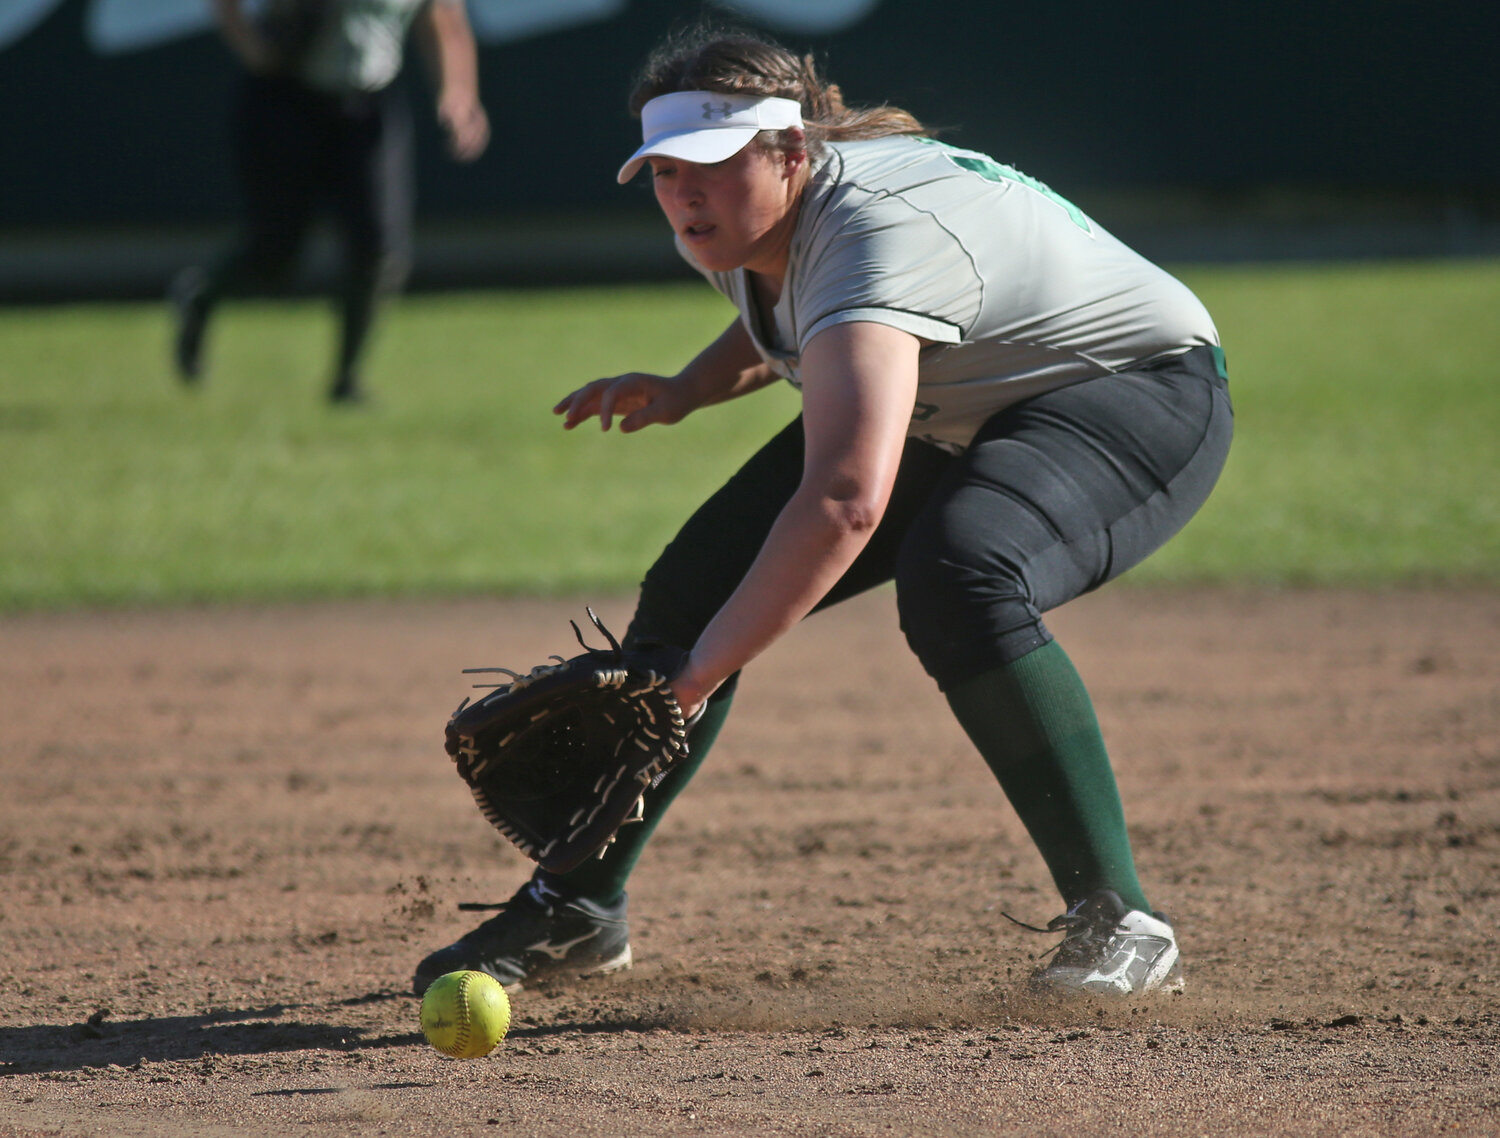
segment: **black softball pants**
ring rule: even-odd
[[[902,630],[922,665],[944,691],[1024,656],[1051,640],[1042,614],[1105,583],[1137,564],[1179,531],[1205,502],[1226,461],[1232,433],[1232,412],[1221,351],[1208,347],[1035,397],[996,413],[961,455],[914,439],[907,444],[888,509],[866,548],[817,608],[822,608],[894,579]],[[784,428],[695,513],[648,571],[629,636],[689,648],[739,583],[802,475],[804,439],[800,417]]]
[[[341,231],[349,276],[386,291],[400,286],[410,265],[414,202],[413,131],[410,108],[396,84],[374,93],[342,96],[315,91],[288,79],[247,75],[243,80],[233,124],[236,165],[244,201],[243,271],[261,286],[280,284],[289,274],[319,209],[328,209]]]

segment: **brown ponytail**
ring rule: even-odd
[[[644,105],[653,98],[676,91],[694,90],[796,99],[801,104],[807,151],[816,158],[824,142],[850,141],[900,135],[924,135],[929,133],[912,114],[890,105],[856,108],[846,107],[838,86],[821,79],[813,55],[798,56],[776,43],[745,32],[726,32],[710,27],[699,26],[670,37],[653,52],[639,74],[628,105],[632,114],[638,117]],[[787,140],[779,136],[774,145],[785,148]]]

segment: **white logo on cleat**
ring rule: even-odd
[[[1130,965],[1140,958],[1133,943],[1128,953],[1115,969],[1107,973],[1096,969],[1084,979],[1083,984],[1088,985],[1100,984],[1114,987],[1123,992],[1131,991],[1133,984],[1127,973]]]
[[[546,939],[527,947],[526,951],[533,951],[541,953],[557,961],[563,960],[572,948],[598,935],[600,930],[594,929],[579,937],[569,941],[553,943]]]

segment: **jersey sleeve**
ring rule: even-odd
[[[821,331],[840,323],[869,322],[884,324],[936,343],[960,344],[979,314],[984,286],[973,263],[960,244],[935,218],[894,197],[873,196],[851,208],[839,208],[817,226],[801,259],[798,277],[793,283],[799,352]]]

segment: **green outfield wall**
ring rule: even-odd
[[[1500,91],[1487,58],[1500,38],[1500,6],[1452,0],[1265,0],[1260,3],[1082,0],[1064,4],[945,0],[748,0],[739,7],[747,22],[820,54],[852,102],[888,99],[945,128],[948,137],[1076,191],[1196,187],[1228,194],[1264,184],[1319,190],[1373,186],[1444,194],[1471,204],[1500,186]],[[224,137],[234,66],[209,29],[208,0],[5,0],[0,5],[0,226],[211,222],[232,216],[232,185]],[[496,146],[474,169],[444,163],[431,129],[422,136],[422,208],[427,217],[468,217],[586,207],[606,211],[639,207],[641,193],[616,189],[610,176],[634,133],[622,105],[632,70],[659,35],[697,5],[638,0],[468,0],[481,43],[484,93],[496,123]]]

